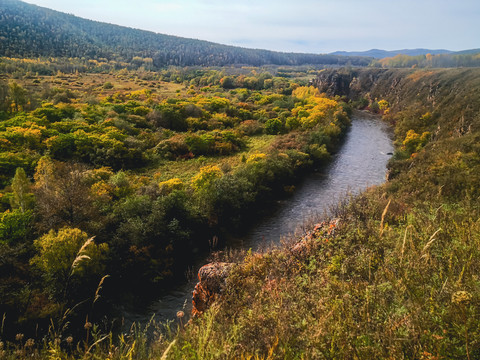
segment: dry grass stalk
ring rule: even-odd
[[[103,276],[98,285],[96,290],[94,299],[93,303],[94,303],[100,298],[100,294],[99,294],[105,279],[111,276],[107,274],[108,275]]]
[[[85,355],[90,353],[90,352],[93,348],[93,347],[97,345],[106,339],[111,335],[109,334],[108,334],[104,336],[92,344],[88,349]]]
[[[95,237],[92,237],[88,239],[82,246],[78,252],[77,255],[82,254],[85,250],[93,241]]]
[[[71,266],[71,274],[73,274],[73,273],[80,263],[84,260],[88,260],[92,259],[89,256],[84,254],[84,253],[86,249],[93,241],[95,237],[91,237],[85,242],[77,253],[77,255]]]
[[[161,360],[166,360],[168,356],[168,354],[173,346],[175,345],[177,340],[175,338],[169,345],[165,351],[164,352],[161,358]]]
[[[435,236],[441,231],[441,228],[439,228],[430,238],[429,240],[422,250],[422,253],[426,253],[425,252],[431,245],[435,240]]]
[[[380,236],[382,236],[384,231],[384,220],[386,215],[388,211],[388,209],[391,203],[391,199],[390,199],[387,204],[383,212],[381,217],[380,230]]]
[[[85,255],[77,255],[77,256],[72,264],[71,271],[71,273],[72,275],[78,265],[84,260],[90,260],[91,258],[89,256]]]
[[[400,264],[402,264],[404,255],[406,242],[408,229],[412,227],[412,225],[408,225],[405,230],[403,241],[401,252],[400,260]]]

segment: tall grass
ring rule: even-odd
[[[452,358],[478,358],[480,334],[478,300],[480,292],[480,283],[476,274],[480,265],[480,212],[477,204],[468,202],[438,206],[422,203],[413,208],[414,216],[405,213],[400,199],[385,199],[385,193],[379,189],[360,196],[344,209],[334,238],[321,235],[310,240],[310,245],[299,255],[286,249],[276,249],[262,255],[250,254],[230,275],[224,299],[202,318],[194,320],[178,337],[170,352],[169,358],[207,359],[266,358],[332,359],[341,358],[408,358],[429,359]],[[390,202],[388,213],[383,213]]]

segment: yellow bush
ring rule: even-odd
[[[259,161],[267,158],[267,155],[263,153],[258,153],[250,155],[246,161],[246,163],[258,162]]]
[[[307,99],[305,98],[320,96],[320,94],[319,89],[312,86],[307,87],[303,86],[301,87],[297,87],[292,93],[293,96],[302,99]]]
[[[162,194],[166,194],[170,193],[175,190],[179,190],[183,189],[184,185],[184,184],[181,179],[177,178],[173,178],[166,181],[161,182],[158,184],[161,192]]]
[[[206,166],[201,168],[199,173],[192,179],[191,183],[194,190],[199,193],[206,192],[210,189],[216,180],[222,177],[222,172],[218,166],[209,165],[211,166]]]
[[[102,269],[101,261],[104,252],[108,250],[108,246],[105,244],[98,245],[93,242],[93,238],[89,239],[87,234],[79,229],[66,227],[61,229],[57,232],[53,230],[34,241],[34,245],[38,252],[38,254],[32,258],[31,263],[35,265],[47,275],[60,281],[64,281],[68,276],[78,271],[83,272],[87,267],[99,274]]]
[[[388,101],[384,100],[379,100],[381,101],[378,101],[379,108],[380,110],[384,110],[384,111],[389,109],[389,105]]]

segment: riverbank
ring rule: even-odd
[[[391,128],[377,116],[363,111],[354,111],[351,118],[351,125],[337,151],[333,156],[329,164],[308,175],[298,182],[293,193],[271,206],[265,217],[253,223],[245,225],[242,233],[232,234],[225,240],[227,253],[250,250],[255,251],[268,249],[273,244],[279,245],[283,239],[294,238],[309,229],[309,225],[322,217],[328,216],[329,211],[347,196],[355,194],[371,186],[385,182],[386,166],[393,148],[391,141]],[[177,311],[181,310],[188,314],[191,309],[191,298],[198,277],[194,276],[186,283],[179,280],[179,284],[168,290],[155,301],[142,309],[129,309],[125,315],[130,322],[147,323],[153,315],[156,321],[165,321],[175,319]],[[196,274],[199,268],[212,259],[211,254],[207,254],[192,265],[192,273]]]

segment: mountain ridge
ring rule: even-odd
[[[328,53],[332,55],[345,56],[362,56],[371,57],[377,59],[381,59],[398,55],[416,56],[429,54],[433,55],[448,54],[463,54],[480,53],[480,49],[470,49],[458,51],[453,51],[445,49],[435,49],[418,48],[414,49],[389,50],[377,49],[372,49],[365,51],[337,51]]]
[[[413,56],[430,54],[435,55],[463,55],[480,53],[480,49],[454,51],[443,49],[405,49],[388,51],[380,49],[372,49],[365,51],[338,51],[327,54],[299,53],[247,48],[237,46],[220,44],[208,41],[158,33],[84,18],[16,0],[0,0],[0,56],[26,58],[49,57],[80,58],[96,60],[113,60],[130,63],[136,58],[137,62],[146,59],[148,66],[159,68],[166,66],[237,66],[291,65],[369,66],[376,60],[402,55]]]
[[[186,66],[264,65],[304,65],[309,64],[366,66],[371,62],[371,58],[343,57],[327,54],[285,53],[259,49],[251,49],[219,44],[207,41],[191,39],[168,35],[85,19],[69,14],[30,4],[17,0],[2,0],[0,11],[0,56],[15,57],[66,57],[100,59],[131,61],[134,57],[151,58],[154,65],[158,67],[171,65]]]

